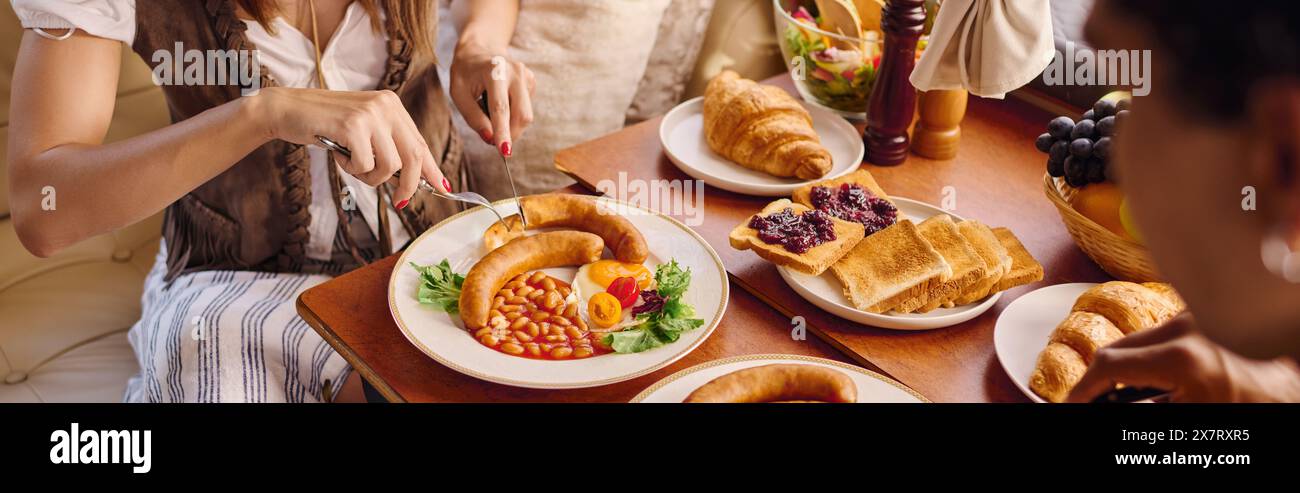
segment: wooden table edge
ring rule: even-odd
[[[295,306],[300,317],[311,327],[356,371],[389,402],[408,402],[395,389],[361,358],[354,352],[350,346],[344,343],[338,335],[305,304],[303,298],[311,291],[312,287],[300,293],[296,299]]]

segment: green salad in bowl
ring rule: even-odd
[[[805,100],[851,118],[865,118],[870,93],[876,79],[883,49],[883,34],[878,31],[878,26],[862,26],[861,18],[854,9],[854,3],[847,0],[834,4],[845,9],[834,13],[819,12],[818,3],[810,0],[773,0],[777,33],[783,56],[799,91]],[[924,50],[927,41],[923,38],[918,45],[917,56]]]

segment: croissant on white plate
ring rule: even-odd
[[[807,181],[823,177],[832,170],[832,158],[813,129],[812,117],[804,107],[784,90],[778,87],[756,83],[728,70],[714,77],[706,87],[703,110],[704,134],[710,149],[731,161],[744,167],[780,177],[796,177]]]
[[[1086,291],[1077,299],[1069,316],[1054,330],[1047,346],[1040,354],[1030,380],[1030,389],[1049,402],[1062,402],[1083,376],[1097,351],[1127,335],[1163,324],[1185,309],[1185,304],[1170,285],[1162,283],[1139,284],[1121,281],[1113,281],[1095,286]]]

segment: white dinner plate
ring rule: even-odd
[[[1069,314],[1078,297],[1097,284],[1091,283],[1071,283],[1045,287],[1025,294],[1008,305],[996,321],[994,336],[995,351],[1002,366],[1016,386],[1034,402],[1047,402],[1029,389],[1029,382],[1039,355],[1047,345],[1054,330]]]
[[[779,272],[788,285],[802,297],[822,309],[842,318],[863,324],[881,328],[901,330],[925,330],[946,327],[966,322],[986,312],[1001,298],[1000,292],[977,302],[951,308],[938,308],[927,313],[917,313],[901,314],[892,312],[877,314],[857,309],[844,294],[842,284],[829,269],[818,276],[807,275],[782,266],[776,266]],[[899,207],[899,219],[909,219],[918,224],[933,216],[947,213],[957,222],[963,221],[962,217],[926,203],[904,198],[889,197]]]
[[[799,355],[777,354],[756,354],[720,359],[704,363],[679,371],[655,383],[632,399],[632,403],[681,403],[693,391],[716,378],[743,369],[772,364],[804,364],[825,367],[840,371],[851,378],[856,386],[859,403],[916,403],[929,401],[915,391],[892,379],[860,367],[826,359]]]
[[[559,361],[534,359],[508,355],[482,345],[464,328],[460,319],[419,303],[415,296],[420,282],[418,272],[408,264],[414,262],[422,265],[435,264],[447,258],[454,271],[463,275],[485,254],[482,238],[485,229],[497,220],[489,210],[479,207],[454,215],[431,228],[414,240],[402,255],[390,280],[388,297],[392,316],[408,340],[432,359],[459,372],[488,381],[520,387],[552,389],[592,387],[614,383],[647,374],[670,364],[693,350],[713,332],[724,313],[729,294],[729,283],[720,259],[712,248],[691,229],[669,217],[606,198],[598,200],[618,208],[645,236],[650,252],[647,268],[675,259],[682,268],[692,270],[691,282],[682,300],[696,308],[695,317],[705,321],[703,326],[682,334],[679,341],[639,353],[623,354],[612,353],[581,359]],[[544,269],[548,274],[567,281],[576,274],[576,267]],[[509,199],[493,203],[503,215],[517,213],[515,200]],[[605,258],[611,257],[607,248]]]
[[[713,152],[707,144],[703,131],[703,97],[697,97],[680,104],[668,113],[661,122],[659,133],[662,145],[668,158],[685,173],[707,184],[721,189],[744,194],[762,196],[789,196],[795,189],[810,183],[835,178],[857,170],[864,156],[864,145],[860,135],[853,126],[841,117],[825,109],[802,103],[812,116],[814,129],[824,146],[832,155],[832,169],[825,177],[807,181],[794,178],[781,178],[743,167]]]

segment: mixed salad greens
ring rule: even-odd
[[[634,308],[634,314],[641,323],[621,331],[607,334],[602,342],[618,353],[633,353],[640,352],[677,341],[683,332],[695,329],[703,325],[704,320],[695,318],[694,308],[681,300],[691,281],[691,272],[689,268],[684,270],[680,268],[674,259],[668,263],[657,266],[655,274],[656,290],[648,290],[641,293],[642,304]]]
[[[820,16],[815,16],[809,9],[817,9],[813,1],[794,2],[795,7],[787,12],[795,22],[787,22],[781,37],[783,54],[793,68],[795,63],[800,63],[805,71],[803,79],[795,78],[800,87],[821,104],[837,110],[856,113],[866,112],[871,91],[877,76],[881,58],[883,34],[871,29],[864,38],[852,43],[826,35],[817,31],[834,32]],[[917,57],[924,49],[928,40],[924,36],[918,44]],[[927,22],[931,21],[935,12],[927,7]]]
[[[819,28],[819,21],[812,16],[805,7],[800,6],[790,13],[795,22],[786,26],[783,36],[783,51],[787,59],[801,58],[806,75],[800,82],[802,88],[809,92],[819,103],[841,111],[866,112],[868,98],[874,83],[881,53],[878,43],[862,43],[863,50],[842,49],[832,45],[832,38],[810,30],[801,28],[798,24]]]

